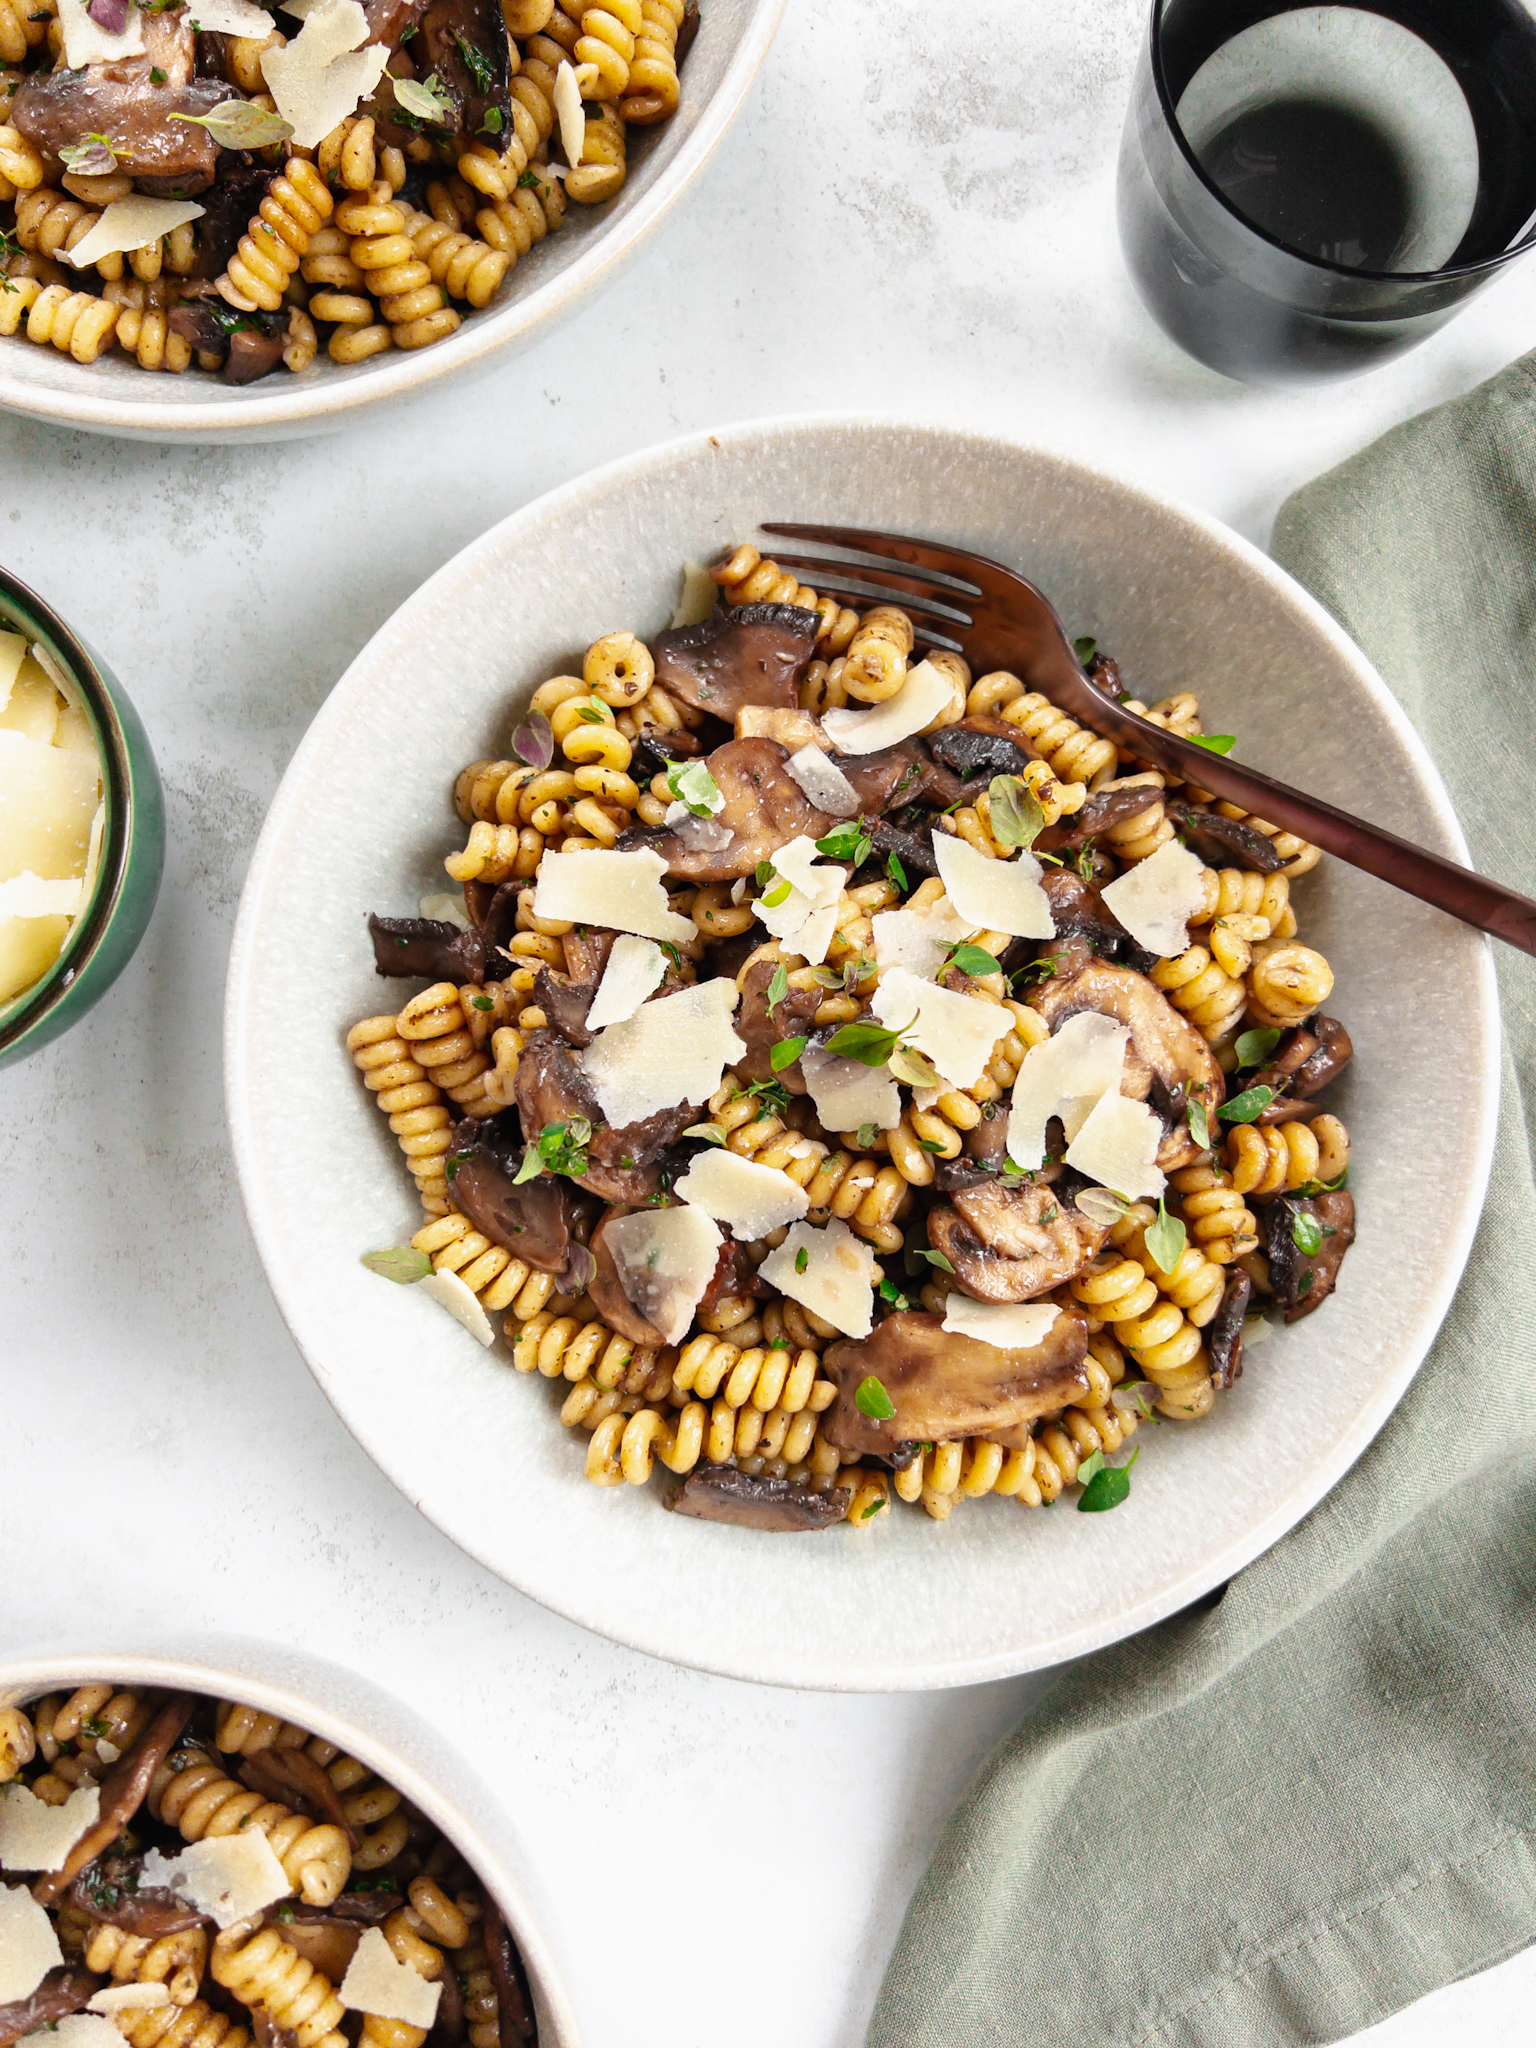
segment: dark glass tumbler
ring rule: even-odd
[[[1536,21],[1523,0],[1381,0],[1375,5],[1297,7],[1288,0],[1155,0],[1122,143],[1117,204],[1122,245],[1137,289],[1161,327],[1190,354],[1229,376],[1254,384],[1300,383],[1359,374],[1423,341],[1536,239]]]

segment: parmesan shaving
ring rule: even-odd
[[[86,2003],[86,2012],[110,2015],[122,2011],[149,2009],[171,2003],[170,1993],[163,1982],[132,1982],[119,1985],[110,1985],[95,1993]]]
[[[798,955],[812,966],[824,962],[834,933],[845,876],[842,868],[818,864],[815,843],[804,835],[789,841],[771,857],[778,881],[770,884],[756,903],[757,916],[771,935],[779,940],[783,952]],[[765,899],[776,894],[784,881],[791,885],[787,898],[771,906]]]
[[[495,1332],[476,1295],[455,1273],[444,1270],[433,1273],[417,1283],[422,1291],[447,1311],[470,1334],[488,1349],[494,1342]]]
[[[830,816],[844,818],[855,816],[860,808],[858,795],[844,774],[817,744],[811,742],[792,753],[786,763],[787,770],[815,806]]]
[[[1161,1121],[1146,1104],[1113,1092],[1102,1096],[1065,1152],[1065,1162],[1097,1183],[1130,1200],[1161,1194],[1166,1178],[1155,1162],[1164,1135]]]
[[[171,1860],[154,1850],[146,1855],[140,1881],[143,1885],[170,1889],[222,1928],[255,1915],[293,1890],[265,1833],[253,1832],[205,1839],[189,1846]]]
[[[780,1292],[833,1324],[843,1334],[857,1339],[869,1335],[873,1322],[874,1255],[870,1246],[852,1232],[846,1223],[835,1218],[822,1230],[802,1221],[794,1224],[785,1239],[760,1267],[761,1277]]]
[[[186,8],[188,17],[194,18],[200,31],[233,35],[263,42],[273,27],[271,13],[247,0],[197,0]]]
[[[959,1090],[972,1087],[980,1078],[997,1043],[1013,1026],[1012,1014],[1001,1005],[920,979],[906,968],[893,968],[882,977],[871,1003],[872,1014],[888,1029],[903,1031],[904,1042],[929,1059],[943,1079]]]
[[[955,690],[949,679],[929,661],[923,661],[910,669],[900,689],[890,698],[865,710],[834,708],[822,713],[822,724],[835,751],[847,755],[865,755],[885,749],[925,729],[951,704]]]
[[[422,918],[456,925],[460,930],[467,931],[473,928],[466,911],[461,897],[445,892],[440,892],[422,896],[419,905],[419,913]]]
[[[130,6],[126,26],[121,32],[107,32],[89,16],[87,0],[58,0],[57,15],[63,35],[65,67],[74,71],[94,63],[109,63],[140,53],[144,48],[143,18],[139,10]]]
[[[593,1033],[611,1024],[630,1018],[664,980],[667,962],[659,947],[651,939],[625,934],[615,940],[600,983],[586,1014],[586,1029]]]
[[[387,44],[364,47],[369,33],[367,17],[358,0],[319,0],[306,11],[299,35],[284,47],[265,50],[259,62],[279,114],[293,129],[292,142],[301,147],[313,147],[342,122],[377,85],[389,58]]]
[[[673,1190],[681,1199],[702,1208],[707,1215],[726,1226],[734,1238],[748,1243],[805,1216],[810,1205],[807,1193],[778,1168],[760,1165],[719,1147],[698,1155]]]
[[[49,1806],[23,1785],[13,1782],[0,1793],[0,1867],[13,1871],[56,1872],[64,1867],[70,1851],[99,1816],[100,1792],[94,1784],[75,1788],[61,1805]]]
[[[574,849],[544,854],[537,871],[533,915],[559,922],[584,923],[681,945],[698,938],[692,920],[669,911],[662,882],[667,866],[662,856],[649,847],[631,851]]]
[[[1055,929],[1049,901],[1041,885],[1041,864],[1025,850],[1009,861],[988,858],[962,838],[936,829],[933,835],[934,856],[947,895],[957,914],[971,921],[971,927],[1036,939],[1053,938]]]
[[[1047,1125],[1052,1116],[1061,1118],[1068,1141],[1075,1137],[1102,1096],[1118,1090],[1130,1033],[1127,1028],[1098,1013],[1084,1011],[1067,1019],[1054,1036],[1028,1050],[1015,1079],[1007,1133],[1007,1155],[1020,1167],[1035,1172],[1045,1163]]]
[[[744,1057],[747,1049],[730,1025],[740,994],[730,979],[717,978],[643,1004],[630,1018],[602,1029],[583,1057],[583,1068],[607,1123],[618,1129],[685,1102],[702,1104],[719,1086],[726,1066]]]
[[[867,1123],[879,1130],[894,1128],[900,1121],[901,1105],[898,1085],[888,1071],[811,1046],[801,1055],[800,1068],[824,1130],[838,1132],[854,1132]]]
[[[24,1887],[0,1887],[0,2007],[30,1998],[49,1971],[62,1965],[64,1960],[52,1919]]]
[[[570,167],[575,168],[580,165],[585,144],[586,128],[579,83],[569,60],[562,59],[557,69],[552,95],[553,104],[559,128],[560,140]]]
[[[668,1344],[680,1343],[686,1335],[698,1306],[717,1269],[722,1233],[703,1206],[686,1204],[668,1209],[644,1208],[605,1223],[601,1241],[612,1256],[623,1293]]]
[[[933,980],[950,950],[977,928],[958,916],[946,896],[941,895],[935,902],[923,908],[902,907],[877,914],[871,921],[876,964],[881,970],[904,967],[923,980]]]
[[[365,1930],[338,1989],[342,2003],[351,2009],[425,2029],[434,2026],[442,1985],[428,1982],[412,1965],[397,1961],[382,1930],[374,1926]]]
[[[0,711],[5,711],[27,652],[27,642],[22,636],[0,629]]]
[[[1055,1306],[1047,1303],[1005,1304],[982,1303],[962,1293],[951,1291],[946,1298],[942,1329],[955,1334],[962,1334],[1000,1349],[1026,1349],[1044,1342],[1059,1313]]]
[[[192,201],[136,196],[109,202],[94,225],[64,254],[75,268],[87,267],[112,254],[131,252],[151,246],[172,230],[204,215],[204,206]]]
[[[33,2034],[34,2048],[123,2048],[124,2036],[115,2022],[106,2016],[87,2011],[64,2016],[44,2033]]]
[[[704,565],[691,560],[684,564],[680,596],[670,620],[670,630],[705,622],[712,614],[719,599],[719,587]]]
[[[19,874],[0,883],[0,918],[34,918],[48,916],[75,916],[79,910],[82,898],[82,883],[80,879],[52,880],[41,878],[26,869]]]
[[[1101,891],[1103,901],[1139,946],[1156,955],[1170,957],[1183,953],[1189,942],[1187,927],[1189,919],[1203,910],[1205,902],[1204,865],[1197,855],[1171,838],[1148,858],[1131,867]]]

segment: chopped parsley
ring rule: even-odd
[[[674,800],[682,803],[694,817],[708,818],[724,807],[724,797],[704,760],[689,760],[676,763],[666,772],[666,785]]]
[[[523,1162],[514,1180],[514,1185],[520,1185],[535,1178],[542,1170],[554,1175],[579,1176],[587,1171],[587,1150],[594,1132],[589,1119],[575,1117],[566,1122],[547,1123],[536,1142],[526,1148]]]
[[[1237,743],[1234,735],[1206,735],[1189,733],[1181,736],[1191,744],[1221,756],[1229,755]]]
[[[795,1254],[794,1267],[797,1274],[803,1274],[808,1268],[808,1248],[802,1245]]]

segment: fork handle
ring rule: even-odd
[[[1105,700],[1103,715],[1093,722],[1137,757],[1236,804],[1354,866],[1531,955],[1536,955],[1536,902],[1503,885],[1219,755],[1193,745]]]

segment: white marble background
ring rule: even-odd
[[[612,1647],[541,1611],[461,1557],[371,1468],[319,1395],[280,1324],[255,1261],[232,1179],[220,1095],[219,1027],[228,936],[250,848],[277,779],[314,709],[368,635],[422,579],[492,521],[588,466],[691,428],[805,407],[915,409],[1069,443],[1186,495],[1262,542],[1283,495],[1399,418],[1466,389],[1536,342],[1536,264],[1508,278],[1423,351],[1355,386],[1290,394],[1247,393],[1186,361],[1149,325],[1121,272],[1110,218],[1113,162],[1144,5],[1135,0],[965,0],[899,12],[879,0],[795,1],[745,118],[636,268],[580,320],[482,383],[332,439],[264,448],[163,451],[0,420],[0,560],[58,604],[115,665],[149,724],[168,788],[171,849],[163,895],[143,948],[110,998],[61,1044],[5,1075],[0,1378],[0,1653],[103,1621],[231,1628],[316,1646],[394,1689],[472,1752],[520,1821],[586,1969],[573,1989],[594,2048],[848,2048],[857,2043],[910,1890],[974,1764],[1017,1718],[1029,1680],[931,1696],[863,1699],[769,1692],[673,1669]],[[1534,1951],[1363,2036],[1378,2048],[1476,2038],[1490,2048],[1528,2040]]]

